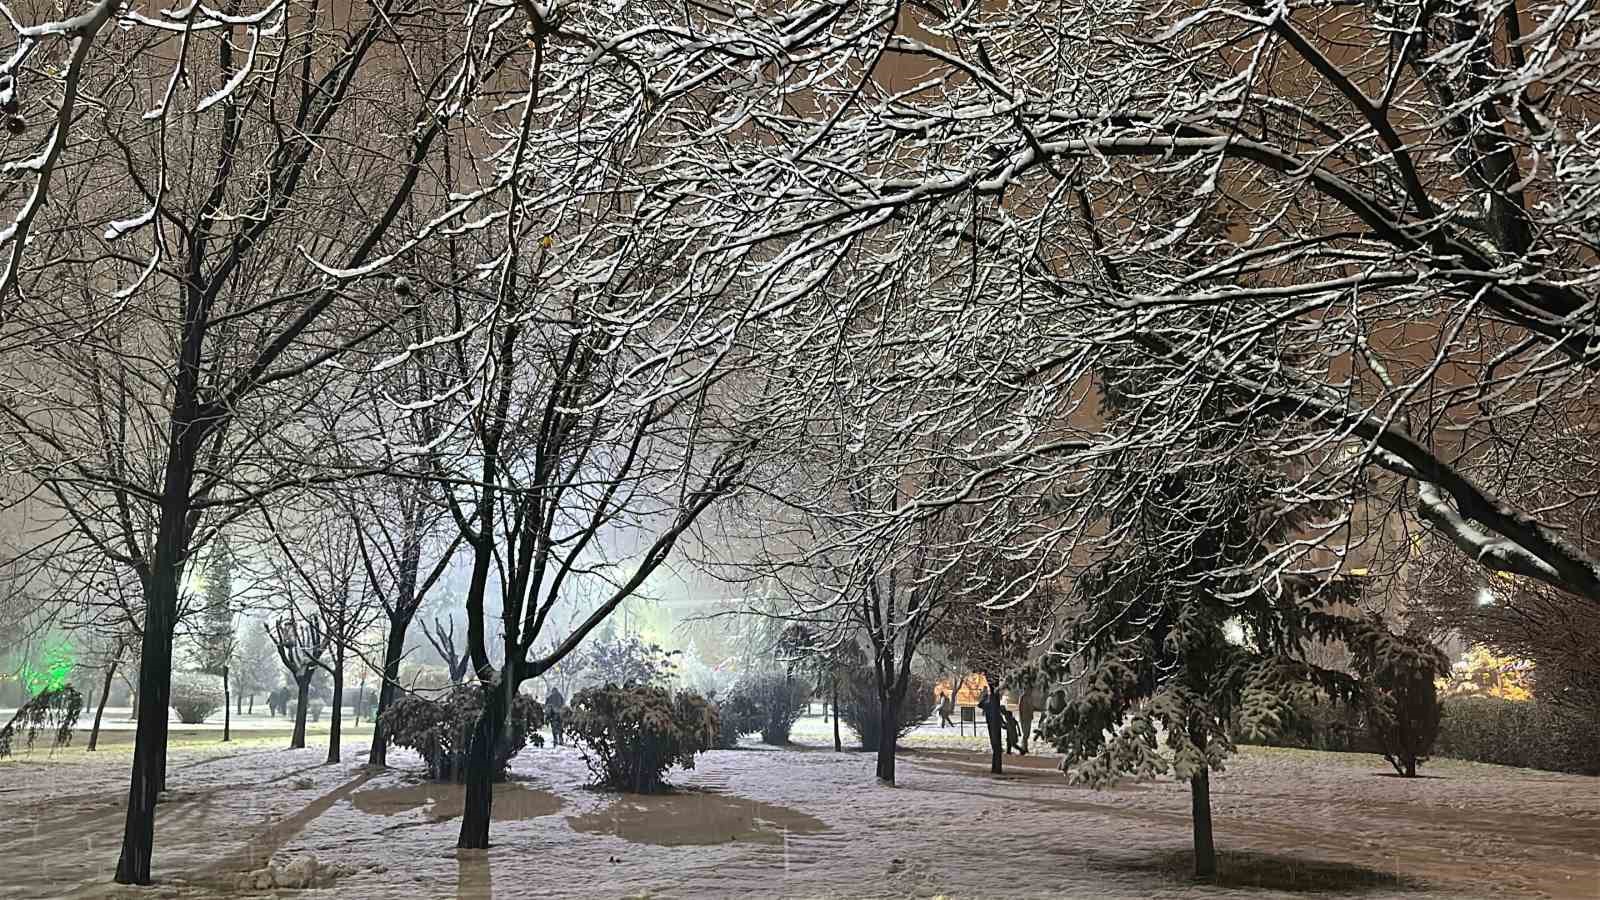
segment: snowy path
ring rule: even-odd
[[[0,766],[0,816],[13,825],[0,852],[0,896],[231,896],[237,873],[308,854],[355,870],[312,895],[384,898],[455,897],[1221,897],[1357,896],[1371,898],[1600,897],[1600,780],[1456,763],[1429,767],[1435,777],[1406,781],[1381,776],[1380,758],[1251,750],[1215,780],[1218,844],[1236,871],[1232,885],[1199,887],[1187,882],[1188,796],[1179,784],[1161,783],[1097,792],[1066,785],[1046,758],[1015,759],[1003,779],[989,777],[984,757],[962,750],[921,749],[902,757],[897,790],[874,785],[871,757],[820,750],[715,752],[675,780],[693,791],[659,798],[619,798],[585,790],[583,764],[572,750],[528,750],[515,761],[517,784],[497,792],[494,850],[458,856],[454,850],[460,789],[423,784],[403,769],[367,774],[353,749],[341,766],[321,766],[322,748],[291,752],[254,747],[224,758],[214,748],[174,753],[172,785],[178,796],[158,812],[157,890],[117,889],[103,883],[116,858],[128,757],[65,751],[49,764],[25,761]]]

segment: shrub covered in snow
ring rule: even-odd
[[[743,700],[742,707],[755,711],[754,726],[747,731],[760,731],[764,743],[779,745],[787,744],[793,726],[805,709],[812,691],[811,683],[802,679],[787,677],[783,673],[770,672],[757,674],[741,680],[734,688],[734,696]]]
[[[717,708],[697,694],[681,691],[675,696],[661,687],[632,684],[622,687],[609,683],[605,687],[582,690],[573,698],[565,719],[567,733],[575,739],[598,786],[636,793],[656,793],[665,785],[664,774],[673,765],[692,770],[696,755],[714,746],[720,729]]]
[[[415,695],[406,695],[396,699],[381,717],[390,743],[415,750],[427,762],[429,778],[439,781],[460,780],[463,776],[469,739],[483,708],[483,689],[477,685],[463,685],[437,700]],[[538,746],[544,741],[537,731],[544,723],[544,707],[530,697],[519,693],[513,699],[507,728],[496,751],[496,780],[502,779],[510,760],[530,742]]]
[[[754,700],[747,694],[735,690],[715,699],[714,703],[717,713],[719,726],[714,744],[717,749],[735,749],[741,737],[761,730],[763,717],[762,712],[756,705]]]
[[[221,707],[224,701],[224,689],[221,677],[216,675],[189,671],[174,671],[171,676],[171,686],[170,705],[177,713],[181,722],[185,724],[201,724]]]
[[[876,752],[882,740],[882,715],[873,673],[870,668],[861,668],[853,671],[845,678],[839,700],[839,716],[859,737],[862,751]],[[930,699],[934,694],[934,684],[913,673],[899,712],[899,726],[894,738],[896,740],[913,730],[928,716]]]

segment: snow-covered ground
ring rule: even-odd
[[[1452,762],[1426,766],[1427,779],[1384,778],[1386,763],[1374,757],[1250,749],[1213,782],[1217,835],[1225,870],[1221,886],[1197,886],[1188,881],[1189,798],[1183,785],[1159,783],[1098,792],[1066,785],[1048,757],[1012,758],[1009,774],[995,779],[971,739],[925,727],[912,735],[898,765],[898,788],[877,787],[870,755],[831,752],[831,727],[806,719],[798,735],[812,747],[711,752],[674,781],[687,790],[667,797],[622,797],[586,790],[583,762],[573,749],[528,749],[514,761],[515,785],[498,789],[492,851],[459,854],[453,849],[461,800],[460,789],[419,783],[408,754],[391,755],[398,768],[372,774],[361,766],[362,742],[354,740],[339,765],[323,765],[324,746],[285,752],[278,737],[248,736],[232,745],[188,745],[174,751],[169,785],[177,795],[158,810],[157,889],[118,889],[106,884],[117,855],[128,754],[83,752],[79,746],[0,765],[0,819],[9,825],[0,850],[0,897],[97,896],[273,896],[273,891],[239,890],[241,875],[314,855],[325,871],[307,895],[368,898],[458,897],[1295,897],[1307,894],[1379,898],[1600,897],[1600,780]]]

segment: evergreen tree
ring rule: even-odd
[[[1306,660],[1311,642],[1353,637],[1364,623],[1329,614],[1325,607],[1347,593],[1327,578],[1292,575],[1293,549],[1330,517],[1326,505],[1294,496],[1293,480],[1261,449],[1271,425],[1258,416],[1248,425],[1210,427],[1187,445],[1125,450],[1103,467],[1100,518],[1105,524],[1107,554],[1075,581],[1075,601],[1083,611],[1067,640],[1056,644],[1041,666],[1054,684],[1076,676],[1073,694],[1058,690],[1051,696],[1041,733],[1066,756],[1063,766],[1075,781],[1100,786],[1127,775],[1146,778],[1168,771],[1191,785],[1196,876],[1210,878],[1216,874],[1208,779],[1234,749],[1229,730],[1233,720],[1255,735],[1274,732],[1297,696],[1317,689],[1349,703],[1363,696],[1359,682],[1348,674],[1320,669]],[[1138,407],[1125,379],[1107,385],[1110,415]],[[1164,733],[1167,753],[1163,754],[1157,738]]]
[[[220,535],[213,549],[205,575],[200,629],[197,639],[200,670],[222,677],[224,690],[224,731],[222,741],[227,742],[231,737],[231,718],[229,706],[230,667],[237,648],[237,642],[234,623],[233,588],[232,572],[235,562],[226,535]]]
[[[1370,628],[1349,643],[1356,669],[1371,686],[1372,695],[1366,717],[1370,734],[1387,760],[1401,777],[1415,777],[1417,765],[1426,761],[1438,734],[1442,713],[1435,680],[1449,674],[1450,668],[1447,656],[1422,634],[1410,629],[1393,634],[1378,617],[1372,617]]]

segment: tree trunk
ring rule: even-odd
[[[895,753],[898,733],[899,715],[899,704],[895,697],[895,691],[888,691],[880,704],[880,738],[877,753],[876,776],[879,781],[890,786],[895,786]]]
[[[117,883],[145,885],[151,883],[150,871],[153,854],[155,809],[165,781],[173,622],[171,613],[175,610],[179,572],[175,559],[157,560],[156,570],[144,580],[146,612],[141,648],[138,717],[123,840],[114,879]]]
[[[333,674],[333,691],[327,763],[334,764],[339,762],[341,750],[341,734],[344,668],[344,655],[342,649],[335,653],[335,662]]]
[[[1213,878],[1216,873],[1216,861],[1209,796],[1209,769],[1201,769],[1191,779],[1193,829],[1196,877]]]
[[[235,701],[237,709],[236,713],[242,716],[245,714],[245,695],[242,691],[240,695],[235,695],[236,699]]]
[[[837,679],[837,675],[835,675],[832,685],[832,700],[831,705],[833,716],[833,725],[835,752],[837,753],[842,752],[842,744],[840,732],[838,698],[839,689]]]
[[[252,691],[249,695],[248,712],[249,714],[253,715],[253,706],[256,692]]]
[[[1416,771],[1417,761],[1415,756],[1407,756],[1404,759],[1404,777],[1409,778],[1415,778],[1417,774]]]
[[[101,726],[103,714],[108,700],[115,672],[121,654],[120,647],[118,652],[111,660],[107,669],[87,748],[88,751],[94,751],[97,745],[97,741]]]
[[[308,671],[304,678],[295,677],[298,691],[298,702],[294,728],[289,749],[301,749],[305,747],[308,698],[309,686],[311,676]]]
[[[1210,879],[1216,876],[1216,860],[1209,793],[1209,768],[1202,767],[1191,779],[1193,833],[1196,877]],[[1206,743],[1206,736],[1202,730],[1191,729],[1191,739],[1203,753]]]
[[[1002,726],[999,721],[991,719],[986,721],[988,729],[992,753],[991,766],[991,773],[996,775],[1003,774],[1002,762],[1003,758],[1003,747]]]
[[[230,681],[229,668],[225,664],[222,668],[222,675],[224,683],[224,730],[222,742],[229,742],[231,729]]]
[[[130,690],[130,704],[131,708],[130,712],[129,721],[137,721],[140,707],[139,698],[139,692],[136,683]],[[142,678],[142,666],[141,668],[141,676]]]
[[[465,765],[466,797],[457,849],[488,849],[495,771],[495,749],[498,743],[507,705],[506,691],[515,689],[503,687],[486,691],[485,705],[470,740]]]
[[[382,681],[380,685],[377,709],[373,717],[374,727],[369,759],[370,764],[386,766],[387,735],[383,727],[382,716],[392,702],[398,679],[399,668],[404,650],[404,638],[408,623],[405,619],[398,622],[391,620],[388,640],[386,646]]]

